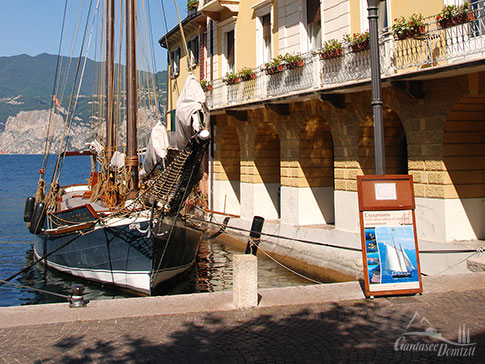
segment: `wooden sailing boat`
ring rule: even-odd
[[[163,158],[145,159],[143,181],[139,177],[139,153],[137,143],[137,75],[135,43],[135,23],[136,15],[135,0],[126,0],[126,72],[127,138],[125,163],[116,169],[114,160],[121,154],[115,149],[113,124],[114,114],[114,63],[113,58],[114,0],[108,0],[106,8],[106,134],[104,150],[68,153],[60,148],[52,183],[44,195],[44,165],[41,170],[37,195],[27,199],[24,218],[35,237],[34,254],[50,267],[77,276],[145,294],[152,294],[158,284],[184,271],[194,263],[201,238],[200,230],[189,225],[181,209],[190,192],[201,176],[201,166],[209,140],[209,134],[204,126],[208,116],[204,108],[205,95],[199,84],[189,77],[190,85],[186,85],[186,91],[196,90],[189,98],[192,106],[183,125],[194,133],[171,162]],[[93,170],[88,184],[60,186],[56,174],[61,160],[69,155],[91,155],[93,159]],[[94,172],[95,160],[102,166],[100,172]],[[153,151],[146,154],[153,156]],[[196,119],[198,124],[191,123]]]

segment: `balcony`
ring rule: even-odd
[[[214,80],[212,90],[206,92],[209,108],[213,110],[228,108],[245,108],[252,104],[268,102],[291,97],[306,97],[310,94],[332,92],[352,86],[369,88],[370,74],[370,52],[368,48],[353,52],[349,44],[344,49],[342,55],[333,58],[323,59],[319,50],[310,52],[302,55],[302,65],[294,68],[285,66],[275,72],[269,72],[262,67],[254,69],[256,78],[232,84],[225,84],[222,79]],[[388,28],[382,31],[379,38],[381,75],[384,82],[405,77],[417,77],[429,71],[443,71],[458,67],[466,67],[468,62],[485,59],[485,13],[484,0],[476,4],[469,17],[462,22],[457,21],[447,24],[440,22],[433,16],[425,19],[425,28],[418,34],[405,38],[397,39]]]
[[[198,10],[211,19],[217,21],[221,21],[225,19],[230,16],[237,15],[239,8],[239,1],[233,0],[204,0],[199,2],[199,6]]]

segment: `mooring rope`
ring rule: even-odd
[[[363,251],[359,248],[347,247],[334,244],[307,240],[303,239],[289,237],[280,235],[261,232],[260,235],[280,239],[293,241],[315,245],[319,245],[334,248],[345,250],[356,251],[360,252]],[[419,250],[419,253],[430,254],[436,254],[459,253],[480,253],[484,251],[484,247],[479,247],[475,249],[453,249],[445,250],[447,249],[425,250]],[[233,226],[227,226],[227,224],[223,224],[212,221],[202,220],[195,217],[191,217],[191,219],[201,222],[207,223],[221,227],[238,231],[249,233],[253,232],[252,230]]]
[[[21,270],[14,274],[13,274],[4,280],[1,280],[0,285],[0,287],[7,282],[11,281],[14,278],[28,270],[43,260],[70,244],[74,241],[81,236],[86,234],[90,232],[84,232],[80,231],[77,235],[60,246],[52,251],[48,253],[36,260],[35,260],[30,264]]]
[[[250,238],[250,244],[257,247],[260,250],[269,258],[277,264],[279,265],[290,272],[300,277],[315,283],[320,284],[324,284],[324,282],[318,281],[314,279],[308,277],[290,268],[273,257],[262,248],[261,243],[257,244],[255,244]]]
[[[7,284],[21,288],[27,289],[35,291],[56,296],[69,300],[72,298],[69,296],[65,295],[40,289],[33,287],[27,286],[17,283],[15,283],[7,281],[0,279],[0,288],[3,284]]]

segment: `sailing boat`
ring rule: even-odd
[[[136,47],[136,0],[126,0],[126,148],[124,153],[116,142],[114,117],[125,105],[121,102],[115,102],[114,38],[115,10],[114,0],[106,0],[106,69],[105,146],[94,140],[89,151],[67,152],[64,139],[59,148],[54,175],[46,193],[44,188],[45,158],[41,169],[36,197],[29,197],[26,202],[24,218],[35,237],[34,255],[49,267],[80,277],[148,295],[153,293],[158,285],[184,271],[194,263],[202,235],[199,227],[190,224],[183,210],[184,203],[202,175],[202,163],[210,138],[207,128],[208,113],[205,104],[205,94],[194,76],[189,76],[179,101],[181,106],[177,111],[178,126],[184,145],[176,154],[169,150],[165,127],[160,122],[153,128],[141,171],[139,167],[140,158],[137,135],[139,119],[137,102],[141,95],[137,86]],[[65,157],[70,155],[90,155],[93,160],[88,184],[59,186],[59,176]],[[67,128],[73,117],[74,101],[77,80],[75,78],[68,110],[65,116]],[[76,76],[85,71],[78,64]],[[99,0],[93,12],[98,12]],[[48,135],[45,149],[51,141]]]
[[[389,272],[393,278],[401,278],[410,277],[415,268],[407,255],[400,244],[397,248],[393,239],[392,245],[386,242],[382,242],[386,247],[385,259],[383,261],[383,270]]]

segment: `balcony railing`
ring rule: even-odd
[[[293,68],[285,68],[279,72],[268,73],[260,67],[254,69],[256,77],[250,80],[228,85],[218,79],[213,82],[213,90],[207,92],[208,104],[211,109],[227,107],[312,91],[328,89],[369,80],[370,76],[370,51],[366,49],[353,52],[350,47],[346,47],[342,55],[327,59],[322,59],[319,51],[313,51],[302,55],[303,65]],[[396,39],[389,29],[382,30],[379,38],[381,70],[382,78],[450,64],[485,58],[485,0],[473,4],[470,14],[467,18],[457,19],[447,23],[436,20],[436,16],[425,18],[425,28],[418,34],[404,39]]]

